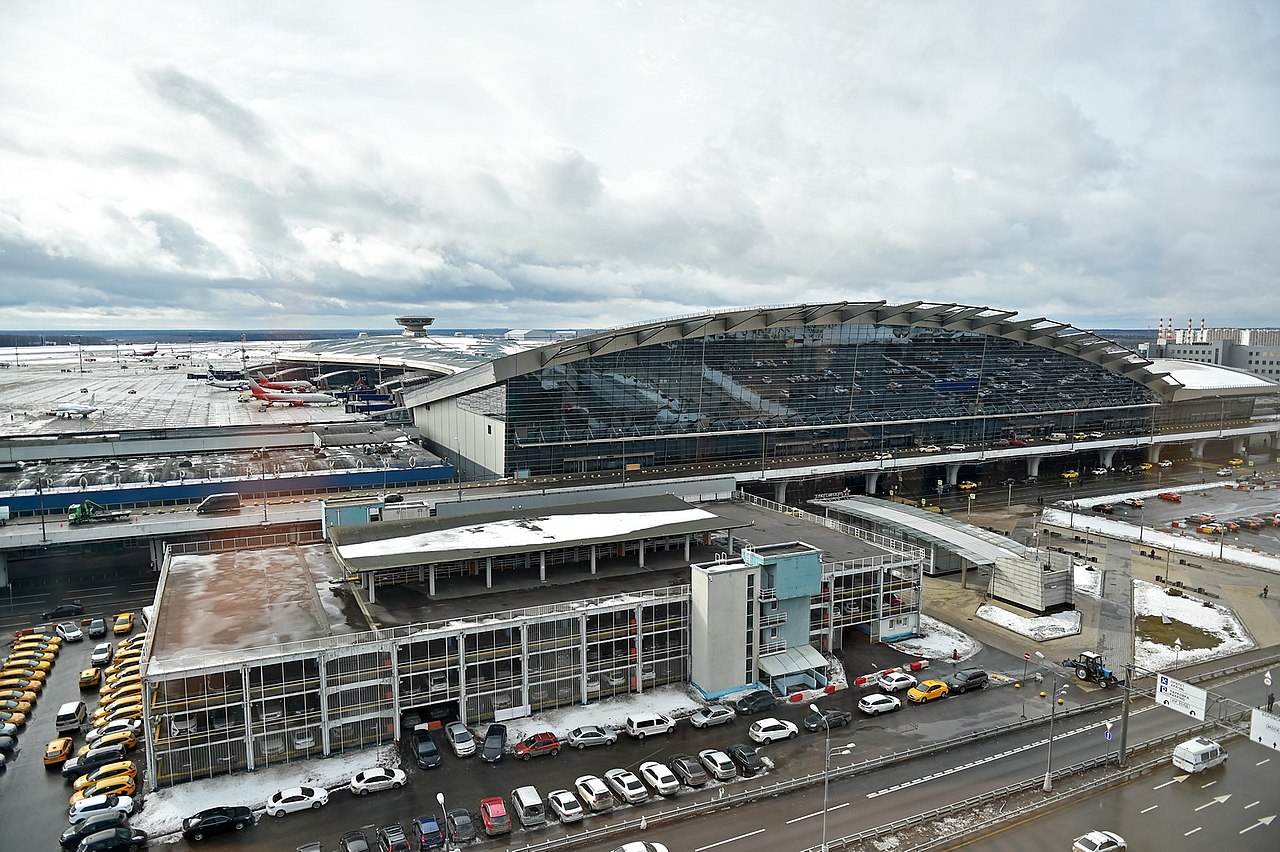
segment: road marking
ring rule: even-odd
[[[1215,785],[1217,782],[1216,780],[1214,781],[1208,782],[1200,786],[1203,790]]]
[[[1156,805],[1153,805],[1149,807],[1140,811],[1141,814],[1143,814],[1156,809],[1160,806]]]
[[[1260,766],[1270,762],[1271,758],[1266,758],[1255,763],[1256,766]]]
[[[1180,783],[1186,780],[1190,776],[1186,775],[1182,775],[1154,787],[1153,790],[1158,790],[1175,783]]]
[[[1276,819],[1275,815],[1271,815],[1266,817],[1258,819],[1255,823],[1239,831],[1238,834],[1242,834],[1255,828],[1264,825],[1269,825]]]
[[[1194,809],[1197,812],[1213,805],[1224,803],[1230,798],[1232,794],[1226,794],[1226,795],[1215,797],[1210,801]]]
[[[813,817],[820,816],[823,811],[818,811],[791,819],[786,822],[788,825],[806,820]],[[828,813],[847,807],[850,803],[847,802],[832,806],[826,809]]]
[[[1189,836],[1198,832],[1201,830],[1201,826],[1186,832],[1184,832],[1184,836]]]
[[[703,852],[732,842],[750,837],[764,832],[766,829],[762,828],[757,830],[708,845],[696,848],[693,852]]]
[[[1245,805],[1243,809],[1249,809],[1259,804],[1261,802],[1257,801],[1255,801],[1246,806]]]

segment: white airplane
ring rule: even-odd
[[[65,403],[60,404],[49,410],[47,414],[57,417],[62,417],[71,418],[77,416],[88,419],[86,418],[91,414],[101,409],[95,405],[95,400],[96,394],[91,394],[87,404]]]
[[[288,392],[275,391],[264,388],[257,382],[249,379],[249,387],[253,395],[267,406],[277,402],[295,406],[312,405],[335,405],[339,403],[338,398],[322,393]]]
[[[275,381],[269,380],[260,373],[256,378],[257,383],[263,388],[268,390],[283,391],[301,391],[308,392],[312,391],[316,388],[311,382],[303,380],[279,381]]]
[[[216,388],[241,391],[249,389],[249,381],[244,379],[232,380],[226,380],[216,379],[210,376],[207,381],[208,386]]]

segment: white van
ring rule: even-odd
[[[65,703],[59,707],[55,720],[55,726],[58,733],[77,731],[84,725],[87,719],[87,709],[85,703],[81,701]]]
[[[531,828],[545,824],[546,820],[546,809],[543,801],[535,787],[528,785],[511,790],[510,798],[513,811],[523,827]]]
[[[637,739],[644,739],[647,735],[662,734],[669,734],[673,732],[676,724],[674,720],[665,715],[656,713],[641,713],[628,716],[626,720],[626,729],[629,735]]]
[[[1068,437],[1066,433],[1056,432],[1047,434],[1047,441],[1061,442],[1067,440]]]
[[[1172,761],[1175,768],[1191,773],[1195,773],[1206,770],[1225,762],[1229,754],[1216,742],[1203,737],[1198,737],[1180,744],[1174,749]]]

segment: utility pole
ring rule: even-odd
[[[1121,725],[1118,746],[1118,764],[1119,768],[1125,768],[1127,763],[1127,734],[1130,711],[1131,693],[1131,683],[1133,676],[1133,663],[1125,665],[1126,674],[1122,704]]]

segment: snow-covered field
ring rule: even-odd
[[[1078,610],[1074,610],[1037,617],[1019,615],[992,604],[985,604],[977,609],[977,616],[987,621],[1038,641],[1043,641],[1078,634],[1081,630],[1081,615]]]
[[[922,614],[920,618],[920,626],[924,635],[919,637],[898,642],[889,643],[891,647],[903,653],[922,658],[936,660],[969,659],[980,651],[983,646],[976,640],[961,630],[938,620]]]
[[[1166,616],[1172,620],[1188,624],[1219,638],[1222,642],[1214,648],[1177,650],[1176,648],[1141,640],[1135,642],[1135,664],[1149,671],[1165,671],[1176,665],[1183,665],[1219,658],[1252,649],[1255,645],[1232,610],[1216,604],[1207,608],[1198,598],[1168,595],[1161,586],[1136,579],[1134,583],[1134,610],[1139,615]]]

